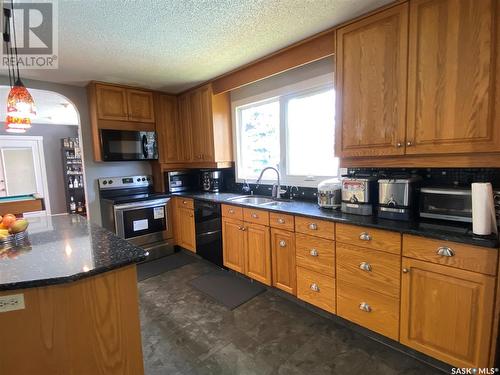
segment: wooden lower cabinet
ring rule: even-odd
[[[297,267],[297,297],[302,300],[332,313],[336,313],[335,298],[335,279],[317,272],[301,267]]]
[[[178,236],[177,240],[177,244],[182,247],[193,252],[196,252],[196,238],[195,229],[194,210],[187,208],[181,207],[177,209],[178,224],[178,228],[177,232]]]
[[[245,222],[244,226],[245,240],[245,260],[246,270],[245,274],[251,278],[263,283],[267,285],[271,285],[271,253],[270,232],[270,228],[266,226],[257,224],[250,224]]]
[[[273,286],[274,286],[291,294],[296,295],[296,287],[297,283],[296,278],[296,264],[295,241],[295,233],[283,230],[272,228],[271,231],[271,237],[273,281]]]
[[[245,235],[243,230],[243,221],[225,218],[222,218],[222,225],[223,247],[223,265],[239,273],[245,273]]]
[[[489,367],[489,348],[491,336],[495,282],[495,278],[477,273],[403,257],[402,268],[401,319],[400,342],[405,345],[457,367]]]

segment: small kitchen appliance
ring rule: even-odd
[[[103,161],[126,161],[149,160],[158,160],[157,140],[156,132],[152,131],[134,131],[122,130],[100,129],[100,133],[101,149]]]
[[[447,188],[435,187],[423,187],[420,191],[420,217],[453,221],[472,223],[472,194],[470,188],[451,187]]]
[[[183,171],[172,171],[164,173],[165,185],[165,191],[168,193],[172,193],[193,190],[196,188],[196,176],[193,171],[185,170]]]
[[[206,170],[201,172],[201,189],[206,192],[219,192],[222,187],[223,179],[223,175],[222,171],[216,170],[212,171]]]
[[[341,207],[342,195],[342,185],[339,179],[334,178],[323,181],[318,184],[318,193],[317,191],[318,205],[322,208],[337,209]]]
[[[341,208],[342,212],[361,215],[373,215],[373,203],[376,198],[377,182],[376,184],[377,178],[370,176],[365,177],[350,176],[342,178],[342,199]]]
[[[410,220],[415,212],[415,204],[416,198],[415,193],[417,189],[418,183],[422,178],[418,176],[411,176],[413,177],[403,178],[381,179],[378,182],[379,193],[378,208],[378,216],[382,218],[397,220]]]

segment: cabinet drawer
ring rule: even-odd
[[[241,207],[229,205],[222,204],[221,206],[222,216],[230,218],[239,220],[243,220],[243,208]]]
[[[335,277],[335,245],[334,241],[298,233],[296,235],[296,259],[297,265],[308,269],[331,277]]]
[[[337,242],[336,246],[337,268],[337,278],[339,283],[347,282],[367,289],[394,297],[399,298],[400,290],[401,261],[400,256],[383,252],[341,243]]]
[[[244,221],[248,222],[253,223],[269,226],[269,212],[267,211],[257,209],[245,208],[243,210],[243,215]]]
[[[294,231],[294,216],[280,213],[276,213],[272,212],[269,214],[270,220],[270,226],[273,227],[282,229],[290,231]]]
[[[337,283],[337,314],[342,317],[355,323],[395,340],[398,340],[399,332],[399,299],[370,291],[353,285],[348,283]]]
[[[495,275],[498,255],[498,249],[493,249],[459,243],[432,239],[410,235],[403,235],[403,256],[418,259],[430,262],[481,273]]]
[[[401,234],[399,233],[383,230],[364,227],[345,224],[337,224],[336,229],[336,235],[337,241],[369,248],[401,255]]]
[[[302,217],[295,217],[295,231],[301,233],[307,234],[332,240],[336,239],[335,238],[335,223],[327,221],[310,218]]]
[[[297,296],[298,298],[318,307],[333,313],[335,313],[335,279],[301,267],[297,267]]]
[[[194,200],[190,198],[186,198],[178,197],[176,199],[178,209],[182,207],[185,208],[194,209]]]

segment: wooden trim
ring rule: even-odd
[[[102,161],[102,155],[100,145],[100,138],[98,128],[97,103],[97,98],[95,82],[91,82],[88,86],[87,89],[89,108],[89,112],[91,128],[91,133],[93,153],[94,161]]]
[[[409,167],[422,168],[429,167],[442,168],[443,166],[455,168],[481,167],[500,168],[500,153],[470,153],[472,154],[442,155],[410,155],[386,157],[374,157],[342,158],[339,165],[344,168],[369,167],[387,167],[396,168]]]
[[[161,165],[163,171],[168,171],[182,169],[208,168],[231,168],[234,162],[200,162],[196,163],[188,162],[180,162],[178,163],[169,163]]]
[[[97,129],[109,129],[120,130],[143,131],[155,131],[155,124],[153,123],[138,122],[128,121],[103,120],[98,120],[97,125]]]
[[[330,30],[326,32],[285,48],[275,53],[227,75],[213,81],[213,90],[214,94],[220,94],[237,88],[283,72],[321,59],[326,57],[331,56],[335,53],[335,30]]]

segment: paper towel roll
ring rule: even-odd
[[[492,233],[497,233],[496,219],[492,187],[491,183],[472,183],[472,211],[473,233],[479,235],[489,235]]]

